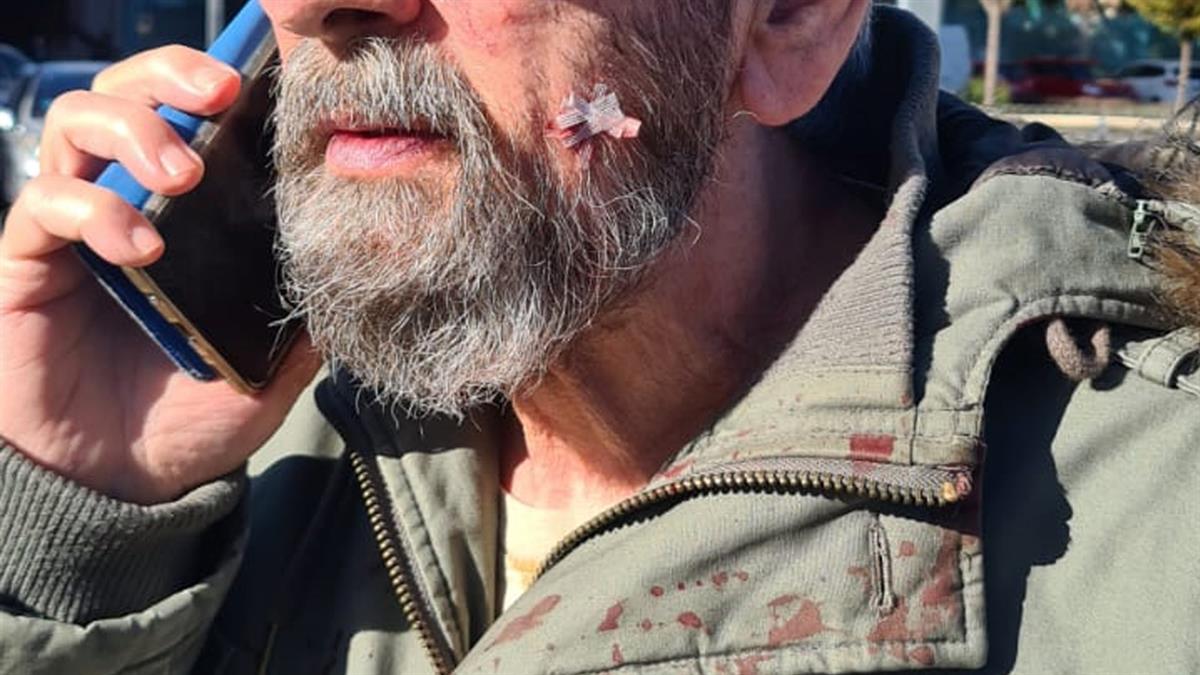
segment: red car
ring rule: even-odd
[[[1123,98],[1136,99],[1136,93],[1130,85],[1116,80],[1095,78],[1094,63],[1083,59],[1040,57],[1027,59],[1017,64],[1007,64],[1001,67],[1002,74],[1009,83],[1012,101],[1024,103],[1036,103],[1054,100],[1081,98]]]

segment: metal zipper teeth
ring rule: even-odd
[[[437,675],[449,675],[451,669],[448,659],[439,647],[428,620],[413,590],[415,586],[412,574],[400,553],[401,549],[397,534],[391,526],[390,505],[384,492],[378,488],[379,482],[365,458],[358,452],[351,451],[350,457],[353,470],[361,491],[371,527],[389,579],[395,595],[409,624],[415,627],[427,657]]]
[[[588,539],[633,513],[658,503],[711,493],[726,492],[776,490],[788,492],[816,492],[858,496],[899,504],[927,506],[943,506],[956,502],[961,495],[947,493],[944,488],[917,488],[892,484],[859,477],[812,471],[732,471],[694,476],[672,482],[633,496],[601,513],[569,534],[552,549],[537,571],[535,579],[539,578],[572,550]]]

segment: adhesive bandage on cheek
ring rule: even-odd
[[[622,110],[617,96],[603,84],[598,84],[593,88],[591,100],[582,97],[573,92],[565,99],[551,126],[551,134],[560,139],[567,149],[577,149],[587,157],[591,155],[589,140],[605,134],[615,139],[633,139],[639,135],[642,124],[640,120],[626,115]]]

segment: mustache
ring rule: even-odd
[[[275,85],[276,107],[273,120],[276,134],[275,157],[280,170],[312,168],[334,129],[399,129],[439,135],[460,143],[491,135],[490,124],[480,98],[459,71],[435,47],[417,40],[369,36],[353,41],[340,56],[334,56],[317,41],[308,38],[298,45],[278,72]]]

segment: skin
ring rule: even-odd
[[[713,181],[693,216],[702,236],[658,263],[648,288],[619,312],[606,316],[569,351],[538,386],[513,398],[511,423],[502,446],[502,485],[532,505],[569,510],[581,519],[640,488],[684,442],[704,429],[776,355],[869,234],[878,218],[856,202],[776,127],[809,111],[824,93],[854,40],[868,0],[740,0],[735,3],[735,74],[728,88],[729,136]],[[239,466],[271,435],[320,365],[304,344],[295,348],[272,387],[256,397],[242,397],[222,383],[198,383],[177,371],[87,276],[66,246],[79,240],[116,265],[146,265],[161,255],[163,243],[139,213],[87,181],[107,159],[120,159],[146,187],[168,194],[187,192],[204,173],[200,162],[151,110],[159,102],[204,115],[225,109],[237,94],[237,74],[194,51],[174,46],[135,56],[103,72],[92,91],[65,96],[49,112],[42,148],[43,174],[29,185],[10,211],[0,243],[0,417],[0,434],[33,461],[117,499],[147,504],[168,501]],[[634,0],[264,0],[285,59],[301,38],[316,38],[335,53],[356,35],[423,33],[456,61],[501,129],[539,133],[574,83],[567,56],[599,18],[596,9],[619,10]]]

